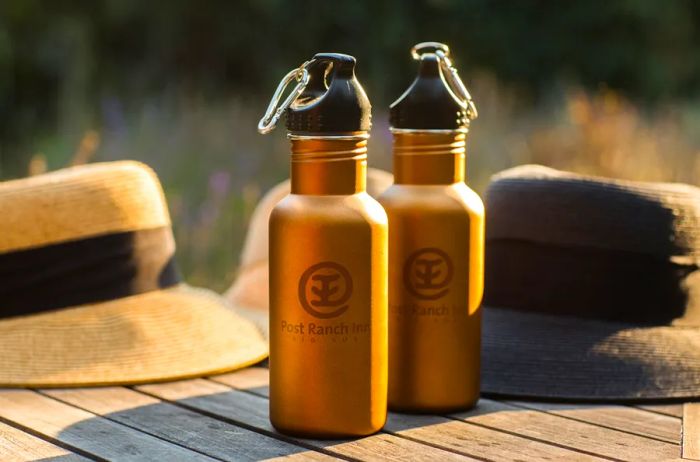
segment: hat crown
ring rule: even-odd
[[[35,177],[0,184],[0,226],[4,230],[0,237],[0,275],[4,276],[0,290],[0,319],[10,317],[112,300],[174,286],[180,282],[174,259],[175,246],[163,192],[154,173],[145,165],[135,162],[116,162],[75,167]]]
[[[0,254],[112,233],[126,232],[170,226],[170,218],[162,189],[154,172],[147,165],[134,161],[117,161],[73,167],[33,177],[9,181],[0,184],[0,230]]]
[[[700,188],[682,184],[623,181],[579,175],[538,166],[522,166],[497,174],[486,193],[487,220],[486,227],[486,288],[484,300],[487,305],[558,315],[657,325],[673,324],[700,325]]]
[[[685,262],[692,261],[700,262],[700,188],[681,183],[660,183],[618,180],[575,174],[537,165],[525,165],[501,172],[495,176],[486,193],[486,199],[492,212],[489,222],[488,237],[492,239],[516,239],[540,243],[632,252]]]
[[[174,259],[175,246],[164,194],[155,173],[143,164],[131,160],[79,166],[29,178],[0,183],[0,351],[0,386],[76,386],[136,383],[214,374],[257,362],[267,355],[267,343],[253,325],[239,318],[225,301],[213,293],[181,283]]]

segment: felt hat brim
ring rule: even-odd
[[[547,315],[501,308],[483,307],[482,393],[487,396],[568,401],[605,402],[624,402],[686,400],[700,397],[700,327],[664,326],[641,327],[636,325],[570,317]]]
[[[210,291],[181,284],[169,288],[99,303],[4,319],[0,325],[0,387],[54,387],[132,384],[182,379],[231,371],[259,362],[268,356],[268,345],[260,331],[250,322],[244,319],[221,297]]]
[[[495,174],[486,194],[485,290],[483,304],[482,391],[487,395],[546,400],[629,402],[700,399],[700,195],[700,189],[688,184],[640,182],[583,175],[527,164]]]

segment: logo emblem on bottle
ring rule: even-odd
[[[315,317],[325,319],[336,317],[344,313],[349,307],[348,302],[352,295],[353,283],[351,275],[345,267],[335,262],[325,261],[313,265],[304,271],[299,281],[298,293],[300,302],[305,311]]]
[[[451,260],[447,253],[440,249],[436,248],[422,248],[412,253],[407,260],[404,266],[403,276],[406,289],[413,295],[420,299],[427,300],[436,300],[446,295],[449,291],[449,285],[453,277],[453,265]]]

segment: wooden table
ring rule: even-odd
[[[0,390],[0,461],[33,460],[60,462],[91,460],[150,460],[157,461],[202,460],[208,461],[255,460],[277,458],[328,460],[335,458],[350,460],[504,460],[517,461],[574,460],[657,461],[679,459],[682,405],[647,406],[587,405],[559,405],[482,399],[474,410],[444,416],[391,414],[384,430],[376,435],[356,440],[334,441],[303,440],[281,435],[274,430],[268,420],[268,374],[265,368],[250,368],[242,371],[210,378],[141,386],[76,389]]]

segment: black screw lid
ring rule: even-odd
[[[446,83],[447,77],[443,77],[438,56],[432,53],[427,53],[420,56],[418,75],[411,85],[390,107],[390,123],[392,128],[409,129],[452,129],[456,130],[469,128],[469,121],[467,115],[467,102],[459,98]]]
[[[334,53],[320,53],[315,55],[307,68],[309,75],[309,81],[305,89],[292,105],[286,110],[286,127],[290,132],[320,133],[369,131],[371,124],[371,107],[368,97],[356,77],[354,71],[356,59],[349,55]]]

